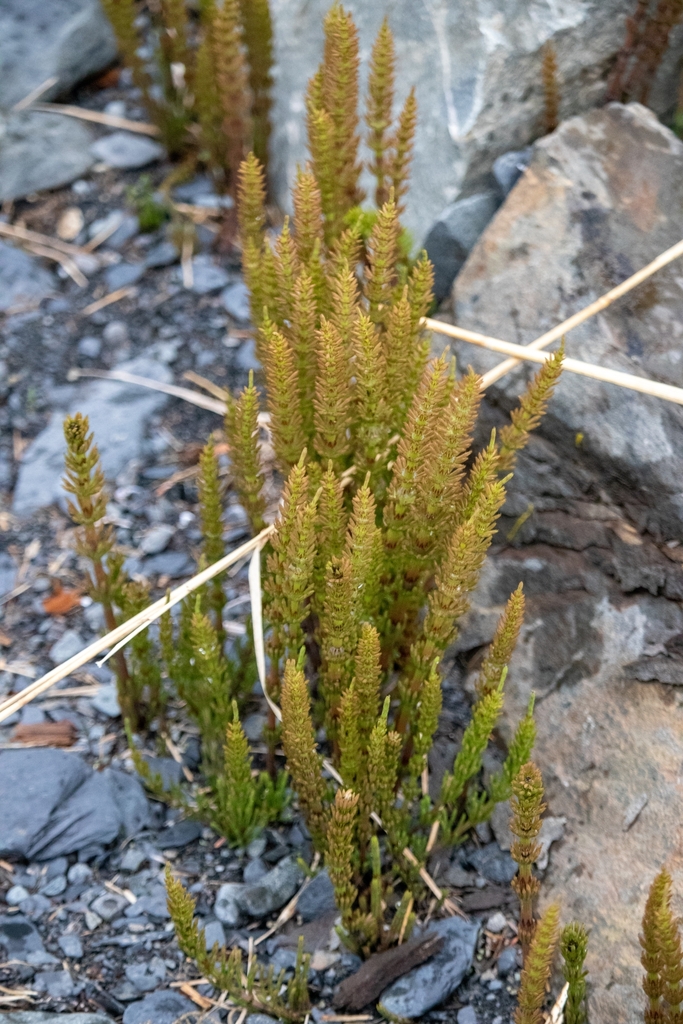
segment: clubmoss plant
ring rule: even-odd
[[[552,42],[547,42],[543,48],[542,71],[542,79],[544,99],[544,129],[546,134],[553,132],[559,125],[559,112],[560,94],[559,90],[557,56]]]
[[[67,501],[69,513],[77,525],[76,550],[91,565],[86,580],[89,595],[102,606],[107,631],[114,630],[119,623],[137,612],[148,603],[148,591],[144,584],[131,582],[123,570],[124,556],[117,550],[112,527],[106,523],[107,496],[104,476],[97,447],[89,430],[89,419],[78,413],[64,420],[64,436],[66,441],[64,490],[75,499]],[[163,712],[165,701],[159,670],[147,634],[138,634],[130,648],[130,665],[123,650],[117,652],[113,660],[117,682],[117,694],[122,713],[135,730],[146,728],[156,716]]]
[[[540,883],[533,873],[533,865],[540,853],[542,847],[536,842],[541,826],[541,815],[545,808],[543,801],[544,790],[540,771],[531,761],[522,766],[512,783],[512,795],[510,801],[512,816],[510,829],[516,837],[509,852],[520,868],[511,884],[520,901],[520,915],[518,934],[521,947],[526,960],[536,928],[533,907],[534,900],[540,890]]]
[[[149,119],[160,129],[161,137],[172,156],[182,157],[185,177],[198,161],[209,166],[219,186],[233,190],[237,168],[247,148],[253,147],[263,164],[267,165],[273,58],[272,27],[268,0],[224,0],[223,4],[208,0],[199,4],[199,17],[192,14],[186,0],[164,0],[148,7],[148,30],[156,44],[152,61],[148,64],[139,56],[143,40],[136,21],[138,13],[133,0],[103,0],[103,6],[115,32],[122,58],[131,69],[135,85],[140,89]]]
[[[586,980],[587,973],[584,968],[588,944],[588,936],[585,928],[581,924],[574,922],[563,928],[560,939],[560,950],[563,963],[562,967],[564,979],[568,986],[567,999],[564,1011],[564,1019],[567,1024],[585,1024],[587,1017],[585,1002],[586,998]]]
[[[683,957],[678,921],[674,918],[671,907],[672,881],[668,871],[664,868],[652,882],[644,911],[640,941],[642,951],[641,962],[645,970],[643,987],[648,1003],[645,1013],[645,1024],[676,1024],[681,1020],[683,1000]]]
[[[517,1006],[514,1015],[515,1024],[541,1024],[543,1017],[542,1010],[545,999],[547,984],[549,980],[558,939],[559,925],[559,905],[550,905],[539,922],[533,940],[526,956],[521,978]]]
[[[422,882],[405,848],[424,861],[430,827],[438,820],[444,842],[462,840],[472,826],[488,817],[496,800],[509,797],[513,777],[528,759],[534,736],[531,708],[518,729],[505,768],[488,789],[479,782],[483,754],[502,709],[505,672],[524,613],[521,589],[512,596],[481,674],[471,723],[438,799],[432,800],[424,787],[431,744],[441,708],[440,661],[455,637],[488,549],[516,455],[540,420],[561,368],[561,352],[543,366],[506,426],[473,458],[472,438],[480,397],[480,380],[471,372],[459,376],[447,357],[432,360],[419,323],[431,304],[432,269],[424,254],[410,262],[401,254],[399,212],[414,125],[414,100],[410,96],[393,132],[393,42],[385,23],[374,47],[369,87],[368,140],[379,201],[367,241],[362,238],[359,218],[361,153],[358,113],[358,37],[351,16],[336,4],[326,17],[324,59],[306,94],[311,165],[299,172],[293,195],[294,216],[274,243],[265,235],[264,174],[253,154],[240,167],[238,215],[258,351],[265,370],[270,436],[278,468],[286,480],[263,580],[269,695],[282,706],[282,741],[293,782],[317,849],[325,856],[338,893],[344,942],[365,955],[394,941],[402,928],[384,895],[399,885],[407,907]],[[245,508],[259,508],[258,401],[251,384],[240,398],[244,428],[231,402],[225,426],[237,469],[233,478]],[[339,792],[323,776],[315,737],[322,726]]]
[[[310,956],[304,953],[303,936],[300,937],[293,975],[286,983],[284,969],[276,975],[272,966],[266,968],[255,957],[249,958],[245,971],[241,949],[236,946],[229,951],[217,944],[207,951],[204,933],[194,916],[196,902],[166,867],[167,906],[176,930],[178,944],[183,953],[195,961],[200,972],[220,990],[226,992],[234,1003],[253,1012],[266,1014],[291,1024],[299,1024],[304,1021],[310,1008],[307,984]]]

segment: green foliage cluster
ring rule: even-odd
[[[137,634],[114,658],[119,704],[129,731],[129,742],[138,771],[155,795],[204,820],[235,845],[244,847],[268,824],[278,819],[289,800],[288,777],[283,771],[273,779],[263,771],[254,779],[248,744],[239,721],[238,705],[252,689],[256,676],[251,638],[233,644],[228,657],[222,621],[225,599],[220,576],[215,578],[192,599],[182,603],[177,624],[168,611],[160,618],[158,642],[147,629]],[[124,557],[116,547],[112,528],[105,523],[107,499],[102,471],[87,419],[78,414],[65,420],[64,431],[67,444],[65,489],[76,498],[68,503],[70,514],[78,525],[77,552],[90,562],[89,594],[102,604],[108,631],[149,605],[149,586],[138,579],[130,580],[123,568]],[[202,745],[202,772],[206,785],[189,797],[181,787],[165,790],[160,777],[155,777],[134,745],[133,734],[160,725],[171,690],[181,699],[200,730]],[[224,556],[222,516],[223,498],[214,446],[211,439],[201,454],[198,482],[200,521],[203,533],[202,563],[209,564]]]
[[[66,444],[64,490],[74,498],[67,502],[69,513],[77,526],[76,551],[90,566],[87,579],[88,594],[102,605],[108,632],[149,604],[149,592],[145,583],[130,580],[123,569],[124,555],[116,549],[113,530],[105,521],[107,498],[104,475],[99,459],[99,453],[89,429],[89,419],[78,413],[65,419],[64,432]],[[146,633],[140,633],[131,643],[128,660],[122,649],[113,658],[117,682],[117,695],[122,712],[135,730],[146,727],[164,711],[166,699],[158,663],[152,655],[151,643]]]
[[[166,867],[166,884],[168,909],[175,926],[178,944],[183,953],[195,961],[201,974],[219,989],[227,993],[235,1004],[256,1013],[262,1013],[292,1024],[298,1024],[305,1019],[310,1008],[307,984],[310,955],[304,954],[304,938],[300,937],[294,973],[290,980],[285,982],[285,969],[276,974],[272,965],[266,968],[255,957],[251,958],[244,971],[241,949],[237,946],[229,951],[215,943],[212,949],[207,950],[203,928],[200,929],[194,916],[195,901]]]
[[[351,16],[336,4],[326,18],[324,59],[306,94],[311,165],[299,172],[293,193],[294,223],[286,222],[275,244],[265,235],[264,173],[253,154],[240,167],[238,213],[259,356],[265,371],[270,436],[279,470],[286,480],[263,582],[271,697],[282,705],[282,740],[289,770],[316,847],[325,856],[343,913],[343,941],[365,955],[397,939],[413,892],[420,883],[416,866],[402,854],[408,846],[422,864],[431,825],[439,821],[443,842],[458,841],[511,793],[511,781],[528,758],[534,737],[532,706],[518,729],[502,772],[485,788],[478,782],[484,752],[502,710],[504,675],[525,611],[521,589],[512,594],[480,676],[473,714],[454,764],[434,799],[423,782],[441,707],[440,660],[454,639],[489,546],[516,454],[540,419],[561,369],[561,352],[543,366],[507,425],[473,458],[472,436],[480,398],[480,381],[472,372],[459,376],[446,357],[429,361],[429,344],[419,325],[431,302],[432,269],[424,253],[412,264],[401,251],[399,213],[415,120],[412,92],[392,132],[394,54],[391,34],[384,24],[373,48],[369,79],[368,140],[380,206],[364,241],[359,205],[358,39]],[[233,458],[233,482],[256,530],[262,526],[263,502],[257,422],[260,398],[252,381],[229,406],[226,428]],[[343,785],[337,796],[323,772],[315,738],[324,728],[333,769]],[[398,884],[406,899],[393,895]]]
[[[683,1015],[683,953],[678,922],[674,916],[671,908],[672,880],[668,871],[664,868],[654,879],[650,889],[644,912],[640,940],[642,951],[641,960],[645,973],[643,988],[648,1001],[644,1016],[645,1024],[679,1024]]]
[[[141,175],[137,182],[127,190],[127,198],[137,213],[141,232],[146,233],[155,231],[169,219],[169,211],[166,205],[158,200],[155,195],[155,190],[149,175]]]
[[[171,155],[207,164],[223,187],[232,190],[237,167],[247,149],[251,147],[265,164],[268,158],[273,58],[272,25],[268,0],[201,0],[198,19],[191,15],[186,0],[164,0],[148,6],[152,36],[156,43],[153,61],[147,64],[140,54],[142,40],[137,21],[137,10],[134,0],[103,0],[103,7],[112,24],[123,60],[130,67],[135,84],[140,89],[149,118],[160,130],[161,136]]]

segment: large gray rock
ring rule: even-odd
[[[524,344],[597,298],[683,237],[683,144],[643,106],[614,104],[564,122],[556,132],[537,143],[532,161],[473,250],[454,287],[455,322],[480,332]],[[541,430],[569,460],[575,456],[577,434],[587,460],[600,468],[602,485],[623,501],[636,521],[669,539],[683,536],[683,410],[675,404],[565,373]],[[567,335],[567,355],[683,387],[683,363],[680,340],[683,317],[683,281],[677,261],[628,296]],[[501,379],[489,392],[490,399],[509,409],[533,371],[527,366]],[[500,356],[463,344],[455,345],[460,363],[483,371],[500,361]]]
[[[57,281],[53,274],[42,266],[36,258],[23,251],[0,240],[0,313],[16,307],[20,308],[39,301],[54,292],[57,286]],[[0,166],[2,161],[1,148],[0,146]]]
[[[136,778],[111,769],[106,769],[100,773],[95,772],[66,800],[54,810],[47,824],[35,837],[28,854],[32,859],[45,860],[75,852],[102,847],[115,840],[119,835],[130,836],[135,834],[149,823],[149,806],[141,786]]]
[[[63,473],[64,441],[62,425],[65,414],[79,411],[88,416],[99,448],[106,477],[112,479],[133,459],[140,454],[147,419],[166,402],[168,396],[139,386],[104,380],[88,384],[82,384],[66,410],[54,411],[50,422],[24,453],[13,497],[14,512],[23,515],[62,499],[61,477]],[[167,383],[172,379],[167,366],[145,357],[140,357],[118,367],[133,373]]]
[[[3,824],[0,834],[0,856],[24,857],[28,859],[48,860],[113,841],[119,834],[132,835],[148,824],[149,812],[147,800],[137,778],[109,769],[101,773],[92,772],[78,756],[63,751],[36,748],[28,750],[8,750],[0,753],[0,819]]]
[[[372,42],[385,14],[397,39],[398,101],[402,103],[411,86],[416,86],[419,111],[413,179],[405,220],[418,245],[441,210],[458,198],[462,188],[482,183],[495,158],[508,151],[521,149],[539,135],[542,126],[543,96],[541,69],[543,45],[551,39],[557,52],[563,117],[594,107],[604,96],[604,81],[613,57],[624,41],[625,17],[634,13],[634,0],[450,0],[391,0],[372,3],[351,0],[346,4],[358,22],[364,70]],[[323,17],[330,5],[329,0],[272,0],[277,66],[271,166],[278,201],[288,203],[288,188],[305,157],[304,98],[307,80],[321,58]],[[675,104],[680,47],[676,42],[651,95],[658,108]]]
[[[33,111],[0,115],[0,201],[17,199],[39,190],[56,188],[72,182],[86,173],[94,162],[88,150],[93,136],[83,123],[73,118]]]
[[[440,951],[424,963],[397,980],[384,991],[379,1001],[386,1010],[400,1018],[412,1019],[421,1017],[432,1008],[440,1004],[456,990],[471,967],[475,951],[480,925],[478,921],[466,921],[456,917],[450,917],[436,922],[428,927],[429,934],[435,933],[444,937],[444,944]]]
[[[54,1012],[38,1011],[11,1011],[3,1013],[3,1024],[55,1024],[57,1017]],[[112,1024],[111,1018],[104,1014],[100,1013],[76,1012],[78,1013],[60,1013],[58,1019],[59,1024]]]
[[[113,33],[98,0],[51,0],[47,4],[36,0],[3,0],[0,10],[0,108],[9,108],[55,75],[59,80],[43,95],[42,99],[49,99],[68,92],[78,82],[110,65],[116,57],[116,46]]]
[[[0,819],[3,823],[0,832],[0,856],[27,857],[35,836],[46,826],[53,810],[69,798],[88,777],[89,770],[80,758],[66,752],[50,749],[9,750],[0,753]]]

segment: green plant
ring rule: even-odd
[[[310,956],[304,953],[303,936],[299,939],[297,959],[292,978],[285,984],[285,970],[276,975],[272,966],[266,969],[255,957],[250,957],[244,972],[241,951],[237,946],[229,951],[215,943],[212,949],[207,950],[203,931],[194,917],[195,902],[172,873],[167,864],[166,873],[167,905],[176,931],[178,944],[183,953],[195,961],[201,974],[219,989],[228,993],[233,1002],[254,1012],[260,1012],[293,1024],[298,1024],[306,1018],[310,1006],[307,985]]]
[[[149,65],[140,56],[141,39],[136,23],[137,11],[133,0],[103,0],[104,9],[112,24],[123,60],[131,69],[134,81],[140,90],[150,119],[159,129],[163,141],[172,156],[185,157],[184,175],[199,161],[208,165],[220,186],[233,190],[235,173],[246,148],[253,146],[263,163],[267,164],[272,81],[272,28],[268,0],[226,0],[222,3],[206,0],[199,5],[199,18],[191,15],[185,0],[162,0],[148,8],[151,23],[149,30],[156,43],[153,60]]]
[[[127,190],[127,198],[137,213],[141,232],[146,233],[156,231],[169,217],[169,212],[166,206],[157,200],[150,176],[146,175],[141,175],[137,182]]]
[[[543,1019],[542,1009],[558,939],[559,923],[559,905],[550,905],[539,922],[523,968],[518,996],[518,1004],[514,1016],[515,1024],[540,1024]]]
[[[91,566],[87,579],[88,592],[93,599],[101,604],[107,629],[111,631],[122,621],[134,614],[148,603],[148,588],[142,583],[130,581],[123,569],[124,556],[116,547],[113,529],[105,522],[107,503],[104,474],[100,463],[98,450],[89,431],[89,419],[78,413],[64,420],[64,436],[66,441],[64,490],[76,500],[67,502],[69,513],[78,527],[76,535],[76,550]],[[165,696],[153,650],[146,634],[139,634],[131,644],[130,665],[122,649],[113,658],[117,681],[117,694],[122,713],[131,723],[134,729],[144,728],[165,709]]]
[[[540,853],[541,847],[536,841],[541,828],[541,815],[545,807],[543,800],[544,789],[541,774],[532,761],[523,765],[512,783],[512,795],[510,801],[512,816],[510,829],[516,837],[511,846],[511,855],[520,867],[511,884],[520,901],[520,917],[518,929],[519,942],[526,959],[536,928],[532,904],[540,889],[540,883],[533,873],[533,865]]]
[[[560,97],[558,79],[557,57],[555,48],[551,42],[547,42],[543,48],[542,69],[542,79],[544,99],[544,112],[543,116],[544,128],[546,134],[553,132],[559,125],[559,109]]]
[[[644,911],[640,941],[642,949],[641,962],[646,972],[643,981],[643,988],[649,1003],[645,1011],[645,1024],[679,1024],[683,1010],[683,955],[678,922],[674,918],[671,907],[672,876],[664,868],[652,882]]]
[[[481,674],[477,697],[461,749],[436,801],[422,787],[441,704],[440,660],[455,636],[490,543],[516,454],[540,419],[561,367],[561,352],[543,366],[506,427],[473,460],[471,446],[481,389],[473,372],[458,377],[447,357],[431,361],[419,324],[431,302],[432,270],[424,254],[411,263],[401,251],[397,195],[403,193],[414,121],[413,99],[406,104],[390,145],[387,133],[393,102],[393,43],[385,24],[373,51],[368,121],[378,196],[387,200],[367,218],[359,209],[358,44],[352,18],[336,4],[326,18],[324,62],[309,86],[307,104],[311,167],[299,173],[293,194],[294,224],[287,222],[274,246],[264,234],[264,174],[252,154],[240,168],[238,213],[258,351],[265,370],[270,434],[277,464],[286,481],[263,581],[269,695],[282,705],[282,740],[294,785],[317,849],[326,857],[341,909],[344,942],[366,954],[397,939],[405,910],[421,883],[416,866],[402,853],[408,845],[421,862],[433,822],[439,821],[444,842],[461,840],[472,826],[487,818],[497,800],[509,798],[513,777],[528,759],[534,737],[533,702],[518,729],[503,770],[486,789],[478,782],[483,754],[502,709],[505,671],[524,613],[521,589],[512,596]],[[258,397],[252,384],[230,405],[225,425],[236,469],[233,479],[245,507],[255,509],[254,528],[260,523]],[[315,735],[323,727],[332,766],[343,786],[336,794],[323,776]],[[271,717],[271,743],[277,734]]]
[[[563,928],[560,939],[560,950],[563,962],[563,975],[568,986],[567,999],[564,1012],[564,1019],[567,1024],[585,1024],[587,1017],[585,1005],[586,993],[586,980],[587,972],[583,969],[588,945],[588,936],[585,928],[581,924],[574,922]]]

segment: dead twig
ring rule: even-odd
[[[68,371],[68,380],[73,381],[85,377],[114,380],[144,387],[177,397],[203,408],[225,416],[226,406],[225,401],[220,402],[180,386],[168,384],[142,377],[122,371],[104,371],[85,369],[74,367]]]
[[[81,315],[88,316],[126,297],[132,297],[136,295],[138,290],[135,286],[127,286],[118,289],[111,293],[95,301],[87,306],[81,311]]]
[[[30,109],[41,112],[59,114],[133,132],[157,137],[161,131],[154,125],[143,122],[135,121],[122,117],[90,110],[73,105],[54,103],[34,103]]]

